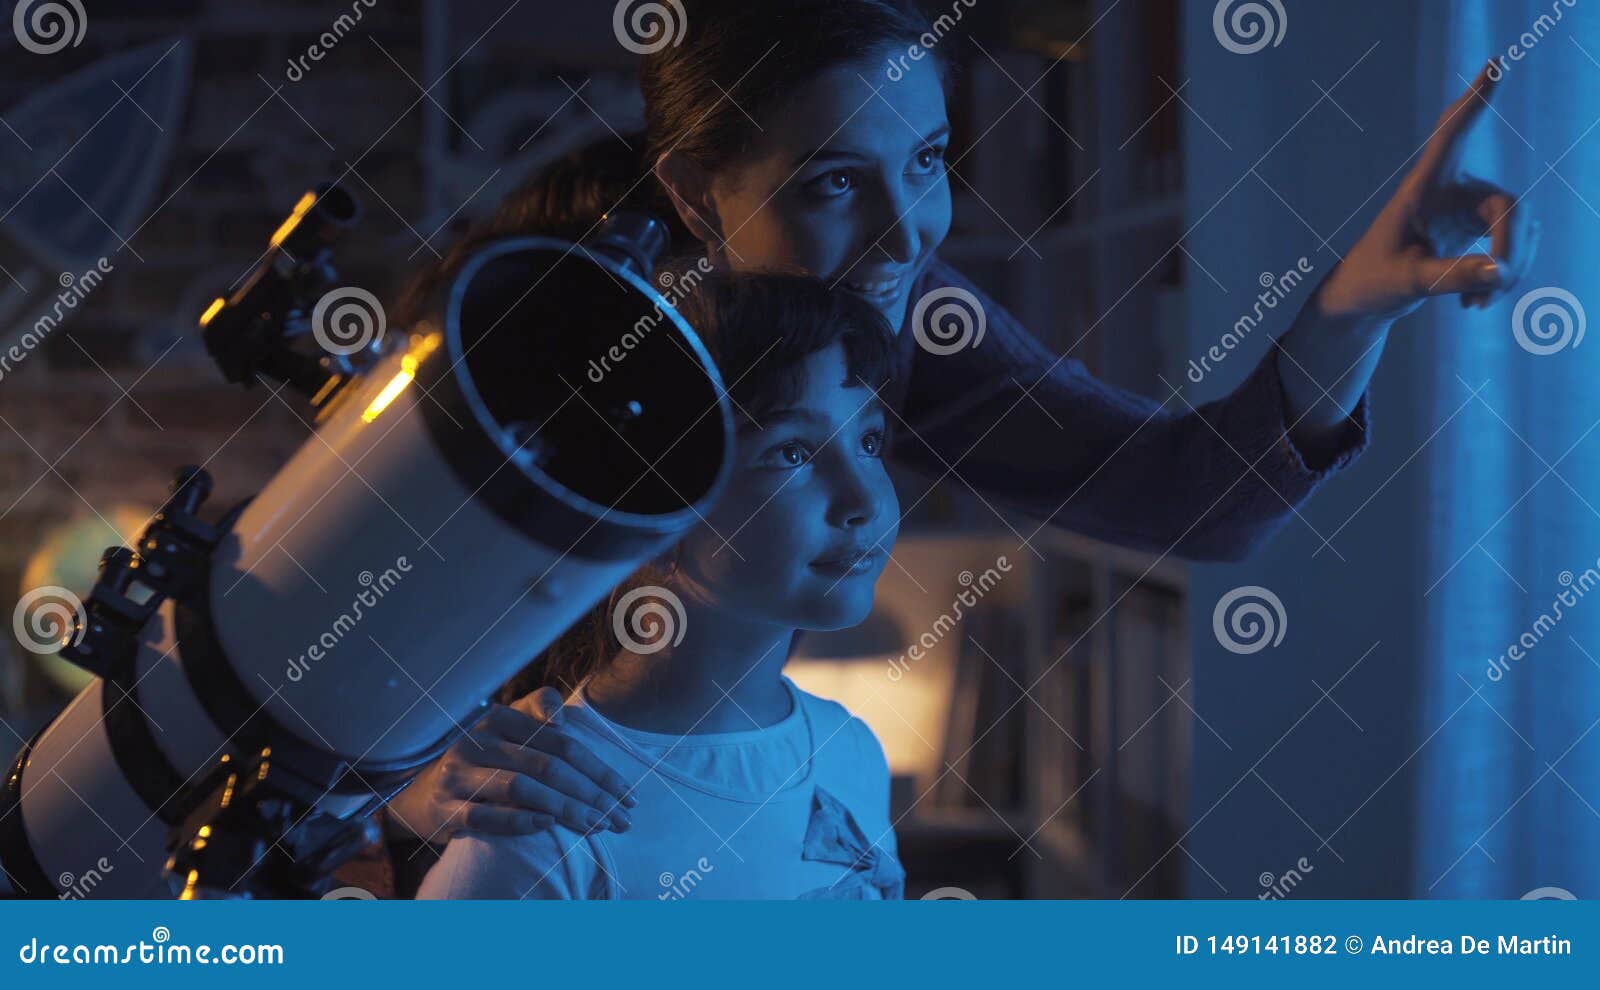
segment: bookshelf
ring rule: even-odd
[[[1181,897],[1182,858],[1168,855],[1185,822],[1190,726],[1186,613],[1187,570],[1181,565],[1063,531],[1044,530],[1033,536],[1019,518],[1028,546],[1004,527],[987,533],[914,531],[902,537],[877,589],[873,644],[851,649],[852,632],[807,638],[787,670],[801,687],[841,701],[870,724],[883,743],[894,778],[892,810],[912,898],[937,888],[958,887],[985,897]],[[962,591],[977,602],[957,610]],[[911,656],[908,645],[921,642],[924,651]],[[884,651],[885,636],[903,645]]]

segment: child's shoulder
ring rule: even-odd
[[[882,745],[868,723],[838,701],[808,692],[791,682],[800,703],[804,705],[817,737],[816,744],[819,754],[829,745],[842,744],[841,748],[851,753],[853,759],[870,763],[875,768],[880,766],[887,775],[887,762]]]
[[[608,867],[609,857],[600,841],[599,833],[580,834],[556,822],[537,831],[520,835],[491,834],[464,829],[451,838],[437,863],[428,871],[416,899],[607,899],[617,897]]]

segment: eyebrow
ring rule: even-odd
[[[868,156],[845,149],[833,149],[826,146],[822,146],[799,156],[792,163],[793,169],[799,169],[810,163],[841,160],[860,161],[867,160]],[[919,149],[931,144],[950,133],[951,128],[949,123],[945,122],[917,142],[915,147]]]
[[[777,409],[770,410],[757,417],[760,430],[773,425],[792,422],[802,422],[808,424],[818,424],[823,422],[823,417],[814,410],[804,407],[785,407]]]
[[[794,422],[801,422],[810,425],[826,424],[826,418],[816,411],[808,407],[798,406],[789,406],[767,411],[758,417],[761,429],[780,424]],[[880,397],[874,397],[860,411],[859,415],[867,416],[877,412],[886,412],[886,407]],[[853,387],[855,383],[845,382],[846,387]]]

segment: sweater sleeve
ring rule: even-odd
[[[938,259],[916,288],[919,295],[950,285],[972,293],[983,307],[986,327],[982,340],[952,353],[934,353],[909,342],[911,372],[894,451],[897,462],[936,478],[951,474],[989,500],[1065,528],[1127,546],[1199,560],[1240,560],[1264,543],[1327,478],[1355,460],[1368,444],[1369,395],[1365,392],[1322,461],[1309,463],[1290,436],[1276,344],[1231,394],[1194,408],[1176,394],[1163,403],[1107,384],[1091,376],[1081,361],[1052,354],[995,301]]]
[[[597,858],[603,854],[590,838],[556,826],[531,835],[507,836],[462,832],[451,838],[438,862],[427,872],[415,899],[612,899],[610,874]]]

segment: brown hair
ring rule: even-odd
[[[909,49],[934,31],[931,23],[907,0],[682,0],[684,38],[640,59],[639,84],[644,100],[644,132],[608,137],[573,152],[511,193],[492,216],[471,230],[444,257],[418,273],[403,291],[392,316],[403,327],[422,317],[433,295],[480,245],[501,237],[535,233],[577,241],[593,231],[605,213],[623,207],[648,211],[662,219],[672,233],[672,256],[701,252],[704,247],[683,224],[652,170],[655,162],[667,149],[683,153],[711,172],[719,171],[749,151],[761,135],[761,124],[779,113],[799,85],[834,66]],[[946,51],[957,39],[945,38],[936,50],[926,51],[948,88],[954,64]]]

